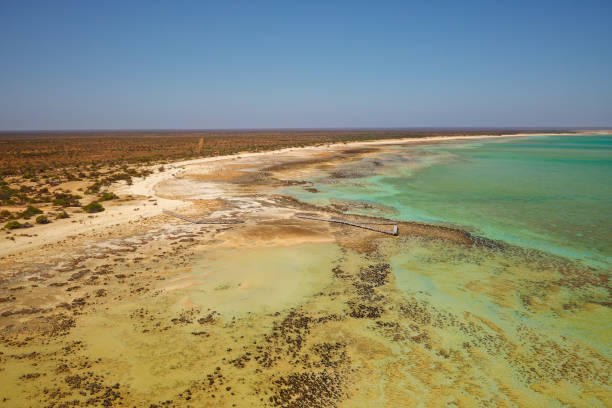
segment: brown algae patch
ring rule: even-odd
[[[515,282],[528,279],[542,289],[572,274],[562,260],[524,253],[506,253],[499,249],[408,237],[392,238],[360,235],[369,241],[369,251],[356,251],[331,243],[306,243],[283,247],[219,248],[189,253],[205,241],[230,232],[198,234],[199,228],[186,227],[167,236],[176,252],[140,237],[141,252],[117,252],[119,265],[113,265],[114,251],[134,245],[135,237],[99,247],[109,258],[83,259],[89,273],[77,264],[65,272],[67,281],[85,288],[93,274],[106,283],[77,294],[64,313],[71,323],[53,336],[41,332],[30,339],[5,331],[0,362],[5,378],[0,393],[13,406],[27,405],[25,398],[42,406],[93,405],[328,407],[362,406],[365,399],[379,406],[423,405],[433,407],[451,403],[462,406],[551,406],[568,401],[588,401],[590,406],[604,406],[608,396],[610,361],[605,352],[584,343],[572,332],[557,333],[552,314],[543,320],[529,308],[545,295]],[[580,311],[587,299],[594,300],[586,286],[567,289],[560,306],[571,296]],[[339,243],[358,238],[344,230],[336,235]],[[29,319],[50,315],[42,308],[24,316]],[[530,275],[527,265],[537,265],[538,273]],[[412,274],[407,281],[398,268]],[[149,257],[133,263],[140,253]],[[102,287],[106,294],[95,296]]]

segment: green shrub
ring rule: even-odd
[[[63,211],[57,215],[56,218],[57,219],[62,219],[69,218],[69,215],[65,212],[67,211]]]
[[[15,200],[12,198],[18,198],[22,195],[19,190],[14,189],[10,188],[7,184],[3,184],[0,188],[0,203],[8,204],[12,204]]]
[[[17,221],[10,221],[5,224],[4,228],[12,230],[12,229],[16,229],[24,227],[25,226]]]
[[[84,192],[87,194],[91,194],[98,193],[100,188],[102,185],[102,183],[98,181],[98,182],[95,183],[87,187],[86,191]]]
[[[93,201],[82,208],[88,213],[94,213],[101,212],[105,210],[103,206],[98,202],[97,201]]]
[[[57,206],[66,207],[68,206],[68,203],[65,198],[57,198],[52,201],[53,205]]]
[[[26,219],[34,215],[43,213],[43,211],[33,206],[28,206],[26,210],[25,210],[19,215],[23,218],[27,218]]]
[[[104,192],[98,199],[98,201],[106,201],[115,199],[119,198],[117,195],[111,192]]]
[[[80,205],[78,200],[82,198],[80,195],[75,195],[68,193],[55,192],[55,197],[52,202],[55,206],[70,207],[79,207]]]
[[[68,181],[74,181],[79,180],[74,174],[67,172],[65,172],[64,175]]]
[[[46,216],[44,215],[39,215],[36,219],[36,223],[39,224],[46,224],[50,222]]]

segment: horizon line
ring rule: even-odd
[[[606,126],[553,126],[423,126],[379,127],[272,127],[250,128],[246,127],[228,128],[79,128],[57,129],[14,129],[0,130],[0,134],[13,133],[57,133],[66,132],[70,133],[81,132],[97,132],[101,133],[106,132],[213,132],[250,131],[254,132],[269,131],[386,131],[448,130],[532,130],[552,131],[553,130],[612,130],[612,125]]]

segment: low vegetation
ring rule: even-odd
[[[99,196],[99,197],[97,201],[102,202],[100,201],[104,201],[113,200],[119,198],[117,195],[111,192],[106,192]]]
[[[104,211],[106,209],[99,202],[95,201],[92,202],[83,207],[83,210],[87,212],[88,213],[96,213]]]
[[[36,217],[36,223],[39,224],[46,224],[50,223],[50,222],[47,217],[48,216],[42,215],[38,215],[40,216]]]
[[[21,218],[27,219],[35,215],[44,213],[43,212],[43,211],[36,207],[32,206],[28,206],[27,209],[20,213],[19,216]]]
[[[53,205],[63,207],[78,207],[81,205],[79,201],[82,197],[82,196],[69,193],[65,193],[57,190],[54,194],[54,198],[52,202]]]
[[[23,224],[19,222],[14,220],[15,221],[10,221],[5,224],[3,228],[11,230],[25,227],[25,224]]]
[[[67,211],[63,211],[59,213],[58,213],[56,217],[56,219],[62,219],[69,218],[69,215],[65,212]]]
[[[416,130],[387,129],[383,130],[324,130],[232,131],[180,131],[80,132],[8,133],[0,134],[0,176],[17,175],[27,176],[30,181],[53,177],[53,171],[66,168],[63,177],[73,180],[96,178],[95,174],[101,167],[131,164],[152,164],[191,158],[231,154],[247,151],[260,151],[327,143],[409,137],[417,138],[430,136],[456,134],[469,134],[474,135],[511,133],[513,129],[493,130],[489,129],[469,130],[446,129]],[[557,129],[541,129],[536,131],[560,131]]]

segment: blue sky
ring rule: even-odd
[[[480,126],[612,126],[612,1],[425,1],[421,2],[299,1],[217,1],[18,1],[0,0],[0,130],[51,129],[164,129],[343,127]]]

